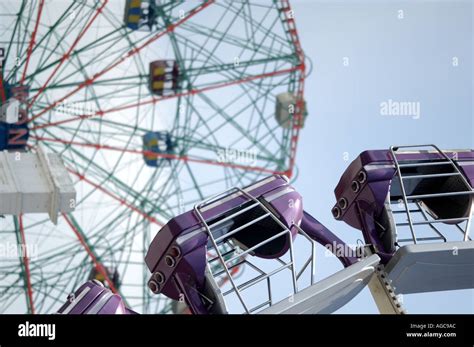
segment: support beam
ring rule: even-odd
[[[33,298],[33,292],[31,280],[31,276],[29,264],[29,260],[27,252],[27,247],[22,215],[18,217],[19,228],[21,241],[21,249],[23,253],[23,261],[25,272],[25,276],[27,293],[29,309],[29,313],[35,314],[35,308]]]
[[[406,312],[402,304],[397,297],[394,289],[391,285],[388,276],[384,270],[384,265],[378,265],[375,272],[372,277],[368,284],[369,288],[377,306],[381,314],[405,314]]]

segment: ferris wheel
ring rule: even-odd
[[[22,1],[0,0],[0,58],[2,62],[0,93],[2,109],[16,109],[11,118],[0,121],[0,151],[36,153],[40,147],[61,157],[78,193],[73,212],[61,213],[55,226],[45,214],[5,215],[0,221],[0,243],[26,246],[30,253],[7,257],[0,265],[0,312],[50,313],[55,311],[74,288],[89,278],[97,279],[124,298],[128,307],[142,313],[171,312],[173,306],[164,298],[153,296],[147,288],[148,274],[143,260],[149,244],[161,226],[174,216],[187,210],[206,198],[230,187],[245,185],[269,174],[277,173],[291,176],[294,171],[298,139],[306,114],[304,98],[305,59],[298,37],[293,12],[287,0],[263,1],[181,1],[138,0],[116,1],[98,0],[70,1],[48,0]]]

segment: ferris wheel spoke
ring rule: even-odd
[[[185,71],[189,78],[196,77],[201,77],[207,75],[207,74],[224,73],[234,70],[237,70],[236,63],[223,63],[225,62],[219,63],[216,59],[216,63],[209,65],[205,65],[198,67],[191,67]],[[241,67],[242,69],[249,68],[269,63],[281,61],[286,61],[293,57],[293,55],[282,55],[278,56],[258,59],[251,59],[243,61],[239,61],[238,66],[239,70]]]
[[[33,97],[30,102],[28,106],[29,108],[35,102],[38,97],[47,87],[47,86],[56,74],[63,64],[63,63],[71,58],[71,54],[79,42],[84,36],[91,27],[94,22],[99,15],[107,4],[109,0],[104,0],[101,6],[95,10],[95,13],[84,28],[75,39],[70,47],[62,57],[59,63],[51,73],[43,85]]]
[[[268,148],[264,147],[261,143],[257,142],[254,137],[243,128],[233,116],[226,114],[223,108],[219,107],[209,96],[202,94],[200,96],[206,103],[208,105],[215,110],[215,115],[218,115],[223,118],[221,123],[211,130],[210,128],[210,133],[217,133],[218,130],[221,130],[222,127],[230,125],[241,135],[241,139],[244,138],[252,145],[256,146],[260,151],[260,153],[266,153],[269,157],[270,155]],[[207,142],[205,137],[207,136],[203,135],[201,140]],[[220,142],[219,140],[216,140],[216,144]]]
[[[126,183],[121,181],[115,176],[110,174],[109,171],[101,167],[97,166],[94,162],[91,161],[87,164],[91,167],[82,167],[80,171],[89,171],[92,167],[97,172],[93,173],[98,177],[102,177],[104,182],[107,180],[113,184],[116,191],[121,191],[123,196],[130,196],[137,200],[145,202],[150,203],[142,194],[132,188],[135,186],[139,176],[136,175],[135,182],[128,182]],[[71,148],[74,152],[77,157],[81,157],[85,159],[86,158],[82,156],[81,152]],[[153,206],[153,210],[163,212],[156,204]],[[114,168],[113,172],[120,173],[119,168]],[[77,160],[74,160],[73,163],[78,164]],[[125,163],[124,166],[128,168],[128,164]],[[149,179],[149,183],[151,183],[153,179]]]
[[[37,40],[37,44],[33,47],[31,55],[40,49],[43,51],[38,53],[42,55],[38,59],[37,67],[39,67],[33,72],[25,76],[25,80],[31,81],[32,76],[36,75],[38,70],[45,62],[48,58],[52,56],[55,52],[53,45],[54,44],[50,42],[53,36],[54,30],[58,25],[64,22],[67,12],[75,5],[71,4],[66,10],[51,27],[50,29]],[[12,69],[11,69],[9,77],[15,77],[16,74],[22,67],[26,62],[25,58],[26,54],[20,53],[22,50],[19,51],[16,57],[17,61]],[[67,35],[69,28],[64,30],[63,35]],[[48,54],[49,51],[48,57],[44,57]],[[71,27],[72,23],[68,26]]]
[[[130,202],[120,196],[119,196],[118,192],[122,192],[124,196],[126,192],[130,196],[136,201],[137,200],[148,203],[153,206],[153,210],[158,211],[162,210],[155,204],[154,204],[144,197],[139,193],[133,190],[132,186],[127,185],[122,182],[115,177],[106,174],[101,170],[94,174],[99,177],[102,175],[106,177],[103,178],[103,183],[100,184],[101,189],[98,189],[107,196],[111,197],[113,200],[117,201],[126,208],[141,215],[143,217],[147,219],[151,222],[161,225],[161,223],[147,213],[143,211],[143,208],[138,207],[134,205]],[[116,192],[114,192],[105,185],[106,180],[110,181],[109,182],[109,186],[111,183]],[[95,188],[100,185],[91,182],[92,186]]]
[[[270,72],[262,74],[248,76],[238,80],[228,81],[198,89],[196,89],[167,96],[159,97],[153,97],[147,100],[123,106],[112,108],[108,110],[97,111],[92,115],[85,115],[85,114],[59,121],[47,123],[32,127],[32,130],[42,129],[47,127],[60,125],[80,120],[96,117],[102,117],[107,114],[134,108],[146,105],[159,103],[157,102],[185,96],[198,94],[221,88],[248,82],[264,78],[286,74],[301,68],[297,66],[278,71]],[[46,110],[51,109],[51,105],[44,110],[29,120],[32,121],[42,115]],[[53,107],[56,107],[58,103],[64,101],[67,97],[59,101],[55,102]]]
[[[27,272],[25,257],[19,255],[19,259],[21,272],[20,277],[23,277],[24,288],[25,298],[28,304],[28,308],[31,313],[33,311],[30,302],[32,302],[32,296],[30,296],[30,289],[28,285],[29,282],[27,274],[29,270],[29,268]],[[24,231],[21,231],[20,223],[19,222],[18,217],[14,216],[13,217],[16,240],[18,245],[24,245]]]
[[[66,297],[68,293],[67,290],[67,278],[73,275],[78,275],[81,270],[81,266],[71,266],[78,254],[78,249],[70,246],[62,251],[63,256],[55,257],[53,261],[47,254],[42,255],[44,260],[38,263],[36,268],[41,274],[35,284],[35,291],[38,296],[43,295],[42,300],[39,300],[41,306],[38,307],[38,310],[49,312],[53,309],[57,302],[58,298]],[[58,273],[53,273],[45,272],[42,270],[56,265],[52,262],[60,262],[65,261],[65,270]],[[46,303],[46,299],[52,300],[48,307],[43,307]],[[54,283],[54,285],[47,284],[49,283]],[[77,283],[74,284],[76,287]]]
[[[25,66],[21,80],[20,85],[23,85],[25,80],[26,75],[33,48],[36,43],[35,41],[39,26],[44,4],[44,0],[40,0],[37,17],[33,33],[32,33],[30,42],[28,47]]]
[[[267,108],[267,103],[269,102],[268,95],[272,95],[272,97],[276,98],[273,92],[275,88],[263,85],[264,80],[258,80],[255,84],[245,85],[241,85],[241,87],[248,96],[251,101],[247,106],[252,113],[252,115],[249,119],[249,123],[246,131],[254,134],[255,138],[260,138],[258,135],[258,130],[263,126],[266,135],[271,137],[276,142],[278,142],[276,131],[277,124],[272,129],[264,116],[264,113]],[[282,85],[287,84],[289,75],[284,75],[282,80],[277,84]],[[251,121],[254,120],[255,125],[253,129],[251,127]],[[258,102],[263,99],[263,104]],[[244,112],[244,107],[241,112]]]
[[[31,14],[26,14],[27,18],[27,23],[24,25],[25,27],[24,31],[22,28],[22,21],[25,15],[26,3],[28,3],[24,0],[22,2],[21,8],[18,14],[14,30],[12,34],[11,40],[9,45],[9,49],[7,52],[7,59],[10,52],[10,47],[15,43],[16,50],[15,55],[15,68],[11,70],[14,70],[16,74],[16,72],[21,65],[18,62],[19,57],[21,57],[24,50],[25,43],[27,42],[27,33],[28,33],[26,28],[31,20]],[[6,81],[10,79],[10,75],[7,75]]]
[[[104,267],[98,260],[96,256],[89,246],[87,241],[83,233],[79,229],[73,219],[69,216],[63,213],[61,214],[71,229],[77,237],[79,241],[84,248],[87,253],[90,257],[96,267],[97,271],[99,271],[104,277],[107,283],[113,292],[116,293],[118,292],[113,283],[109,277]]]
[[[121,35],[123,29],[119,28],[118,29],[114,29],[93,41],[87,44],[80,48],[78,48],[71,53],[68,61],[73,57],[77,56],[77,55],[86,53],[90,50],[94,49],[95,47],[103,44],[109,42],[106,40],[116,40],[115,35]],[[42,65],[30,75],[27,77],[32,80],[35,76],[40,74],[47,70],[52,68],[58,64],[60,64],[63,57],[63,54],[56,59],[46,65],[45,66],[46,62]],[[54,31],[50,30],[44,37],[51,36]],[[53,25],[55,26],[61,24],[61,18]],[[66,13],[71,9],[69,8],[64,12]]]
[[[12,33],[9,40],[5,55],[5,60],[7,60],[13,44],[14,44],[16,33],[18,29],[19,24],[19,20],[17,19],[21,18],[25,5],[25,1],[22,1],[21,7],[20,8],[18,12],[14,14],[12,12],[11,16],[12,18],[16,18],[15,23],[13,27]],[[6,8],[6,6],[2,4],[2,12],[10,12],[11,10],[10,8]]]
[[[77,76],[77,73],[82,72],[81,78],[85,78],[89,77],[85,73],[84,69],[88,67],[92,64],[96,64],[101,61],[101,58],[106,60],[106,57],[95,56],[94,60],[92,60],[84,64],[80,59],[79,55],[75,55],[76,62],[74,62],[70,59],[66,61],[64,67],[68,67],[69,64],[74,65],[73,72],[67,75],[62,76],[62,80],[58,81],[54,84],[46,85],[46,88],[40,87],[44,90],[49,89],[53,89],[69,87],[74,87],[78,88],[82,86],[82,82],[64,82],[67,81],[71,81],[71,79]],[[50,104],[48,102],[47,106],[42,105],[44,109]],[[32,102],[29,103],[30,107],[33,106]],[[67,98],[62,101],[67,103]],[[88,91],[92,89],[91,87],[88,87]],[[117,40],[121,40],[118,37]]]
[[[56,43],[56,47],[50,50],[50,54],[46,60],[42,60],[35,72],[27,77],[31,80],[46,70],[54,68],[54,75],[62,64],[69,62],[73,58],[81,54],[87,54],[88,50],[93,49],[100,44],[105,44],[109,39],[115,35],[117,40],[123,40],[123,35],[122,28],[114,29],[110,32],[97,38],[80,48],[76,48],[78,43],[85,34],[89,32],[93,23],[104,10],[108,0],[106,0],[100,7],[96,8],[102,2],[96,2],[94,7],[90,7],[90,12],[81,16],[81,11],[88,7],[86,2],[77,4],[76,8],[72,9],[73,4],[66,9],[56,22],[56,23],[49,28],[42,40],[46,37],[51,38],[51,33],[56,33],[56,27],[61,23],[70,15],[74,15],[74,18],[80,17],[80,20],[72,20],[66,29],[62,29],[62,33],[61,37],[57,37]],[[58,48],[62,41],[66,42],[68,37],[73,34],[72,29],[78,32],[75,41],[65,49],[61,50],[65,54],[58,54]],[[51,62],[48,61],[54,52],[58,58]],[[45,44],[45,48],[50,45]],[[96,61],[98,57],[94,57]],[[63,67],[66,67],[66,63]]]
[[[26,53],[26,56],[21,63],[16,65],[14,69],[10,72],[13,74],[16,73],[16,69],[21,68],[24,64],[24,70],[21,79],[20,85],[24,84],[25,80],[30,80],[32,75],[27,74],[28,67],[32,54],[40,48],[40,47],[49,47],[51,37],[55,27],[64,21],[65,15],[69,9],[73,7],[73,3],[63,14],[38,41],[37,38],[40,24],[40,20],[42,12],[44,5],[44,0],[41,0],[39,5],[38,16],[35,23],[35,27],[33,32],[31,36],[31,40]],[[41,66],[44,60],[46,51],[48,50],[44,49],[38,61],[38,65]],[[69,30],[72,26],[72,21],[68,29],[64,31],[63,35],[67,35]],[[51,56],[55,51],[53,48],[50,52],[49,56]],[[47,40],[44,46],[42,46],[44,40]],[[20,56],[18,54],[18,59]]]
[[[190,22],[185,24],[182,28],[190,32],[200,34],[208,39],[213,38],[216,42],[216,46],[210,51],[203,55],[202,49],[196,41],[190,40],[186,34],[182,34],[176,35],[184,47],[194,47],[193,51],[204,57],[201,68],[205,69],[209,62],[209,60],[214,58],[217,48],[222,49],[225,44],[230,47],[234,47],[242,49],[239,53],[234,56],[240,59],[236,62],[234,59],[234,64],[240,66],[241,60],[242,62],[261,59],[270,59],[274,58],[276,52],[273,46],[278,42],[280,46],[279,54],[288,55],[288,59],[295,60],[290,58],[295,55],[290,53],[290,49],[285,41],[274,33],[272,29],[275,25],[278,17],[276,17],[270,28],[266,28],[262,33],[264,37],[256,44],[254,40],[254,35],[248,33],[246,37],[237,37],[229,33],[228,30],[223,32],[213,28],[207,28]],[[244,59],[242,57],[245,51],[251,52],[252,58]],[[202,60],[198,57],[194,56],[193,62],[198,64]],[[271,46],[263,46],[266,40],[270,41]],[[265,55],[265,58],[257,57],[257,53],[260,56]],[[286,53],[284,53],[283,48],[286,48]],[[261,25],[260,22],[257,27]]]
[[[50,41],[54,32],[54,30],[59,24],[63,23],[69,10],[74,6],[73,2],[62,14],[55,23],[51,25],[49,30],[37,40],[37,44],[33,48],[31,53],[33,53],[40,48],[43,48],[43,51],[39,60],[38,64],[38,68],[32,74],[28,74],[25,79],[29,80],[32,76],[36,74],[42,64],[41,62],[44,61],[44,55],[46,51],[45,47],[50,47],[51,44]],[[18,45],[18,49],[15,58],[17,60],[10,72],[8,79],[16,74],[18,70],[22,68],[26,61],[25,57],[26,53],[21,53],[24,51],[22,46]],[[22,7],[19,12],[18,19],[15,24],[15,28],[12,35],[12,41],[14,36],[17,31],[17,28],[21,28],[22,13],[25,9]],[[67,35],[68,29],[64,30],[64,35]],[[20,35],[22,29],[18,29],[18,35]],[[31,21],[31,14],[28,18],[28,22]],[[28,35],[26,29],[24,35]],[[30,9],[33,9],[34,7],[30,5]],[[52,49],[50,54],[55,51]],[[76,6],[81,6],[80,4]],[[72,26],[72,23],[69,25]],[[19,58],[23,57],[23,59]]]
[[[280,55],[292,48],[287,43],[285,44],[286,40],[281,40],[271,39],[270,36],[278,37],[272,29],[276,24],[280,16],[275,16],[273,21],[270,25],[270,29],[262,30],[262,31],[265,36],[256,47],[252,47],[252,55],[246,61],[255,61],[256,53],[264,51],[270,56],[275,56],[275,52],[279,52]],[[206,29],[205,26],[197,27],[192,22],[188,22],[181,28],[185,29],[187,28],[191,31],[199,33],[208,38],[212,37],[221,43],[225,43],[230,45],[242,47],[242,52],[245,50],[250,48],[249,43],[252,42],[252,38],[248,34],[246,39],[244,39],[230,35],[227,31],[225,32],[216,30],[216,27]],[[181,34],[182,38],[177,34],[173,35],[187,48],[188,46],[197,45],[197,41],[187,39],[187,36]],[[287,62],[292,62],[297,65],[302,69],[303,67],[298,62],[298,55],[293,53],[284,57],[283,60]],[[259,29],[263,28],[261,22],[257,22],[244,20],[245,23],[253,22],[252,25]],[[249,96],[252,97],[249,91],[252,87],[252,85],[248,86],[243,83],[242,87]],[[206,52],[207,58],[216,60],[214,57],[215,45],[214,50]],[[268,128],[266,132],[276,140],[273,129]],[[223,68],[223,72],[229,75],[238,70],[234,68],[227,71]],[[232,143],[236,143],[244,138],[250,131],[245,131],[243,136]],[[217,61],[213,66],[226,65],[221,61]],[[202,64],[201,71],[206,72],[207,64]],[[190,60],[194,62],[198,62],[201,61],[194,56]],[[267,123],[262,116],[261,123],[268,127]],[[205,48],[201,49],[196,48],[194,51],[200,52],[204,52]],[[244,72],[250,64],[243,64]],[[263,46],[266,38],[269,43],[266,47]],[[270,60],[268,59],[261,62],[265,61],[266,69]],[[280,142],[280,148],[275,150],[283,149],[284,144]],[[278,41],[280,43],[279,48],[274,47]],[[215,114],[222,113],[221,109],[218,109]],[[257,86],[257,90],[262,90],[261,85]],[[199,68],[192,67],[195,71],[199,71]],[[253,110],[255,113],[257,105],[253,105],[254,109]],[[260,142],[263,140],[258,137]],[[212,31],[207,33],[206,30]],[[266,97],[265,102],[269,99]],[[256,99],[252,100],[256,103]],[[209,70],[212,71],[213,67]]]
[[[65,100],[69,98],[84,88],[93,84],[98,79],[110,71],[138,53],[146,47],[177,27],[191,18],[212,4],[215,0],[211,0],[198,6],[189,12],[186,16],[174,23],[168,26],[165,30],[158,33],[139,46],[134,48],[128,52],[128,54],[119,58],[104,69],[96,73],[91,77],[85,80],[77,87],[47,107],[37,114],[32,116],[28,121],[32,121],[49,111]]]
[[[217,160],[210,160],[194,158],[187,155],[183,155],[160,153],[149,151],[134,149],[130,149],[96,143],[83,143],[59,139],[42,137],[32,136],[32,138],[38,141],[53,142],[76,146],[93,148],[97,150],[107,150],[136,154],[142,156],[147,155],[152,156],[157,158],[170,159],[181,161],[225,167],[250,171],[272,174],[276,173],[276,171],[260,167],[222,162],[218,162]]]
[[[71,169],[68,169],[69,172],[75,176],[80,180],[90,185],[101,192],[117,201],[128,208],[139,214],[146,219],[152,223],[162,226],[160,222],[153,217],[145,213],[136,207],[128,203],[123,199],[110,192],[104,188],[100,185],[90,180],[83,175]]]
[[[101,80],[94,83],[95,86],[123,86],[124,90],[128,90],[125,88],[130,88],[131,86],[135,86],[140,83],[143,83],[147,76],[143,75],[137,75],[135,76],[129,76],[113,78]],[[69,83],[48,85],[47,89],[51,90],[56,89],[60,89],[72,87],[77,87],[81,82],[71,82]],[[42,87],[40,88],[31,88],[30,91],[35,92],[39,91]],[[103,96],[113,95],[113,91],[108,94],[104,94]]]
[[[250,95],[249,90],[256,89],[257,91],[261,93],[263,89],[258,86],[259,85],[253,86],[253,84],[245,85],[247,84],[241,84],[242,88],[251,98],[251,93]],[[249,107],[257,107],[257,103],[255,99],[252,99],[254,103],[254,105],[250,104]],[[222,109],[218,108],[215,113],[214,115],[217,115],[222,113]],[[239,130],[243,133],[242,139],[244,136],[248,136],[248,131],[242,131],[242,129]],[[229,73],[236,71],[237,69],[233,68],[235,69],[231,69]],[[274,136],[272,132],[271,131],[267,132],[270,133],[272,137],[273,136]],[[266,123],[264,119],[262,119],[263,123]],[[223,62],[218,62],[219,64],[223,64]],[[230,121],[228,119],[227,117],[226,121]],[[264,64],[267,65],[268,61]],[[257,117],[258,120],[261,117]],[[258,81],[261,83],[262,80]],[[241,112],[244,110],[243,108]],[[255,108],[253,111],[255,112]],[[268,93],[267,91],[264,92]],[[209,55],[212,56],[212,54]],[[265,101],[267,100],[266,98]]]
[[[268,150],[268,156],[257,155],[257,159],[263,159],[269,162],[276,161],[280,160],[275,152],[270,152],[271,144],[276,144],[274,151],[280,151],[285,158],[286,154],[285,149],[288,146],[284,143],[284,139],[280,140],[274,134],[279,130],[279,126],[277,125],[270,127],[269,123],[265,117],[261,117],[261,121],[265,126],[265,131],[261,136],[259,133],[260,128],[260,124],[257,124],[253,127],[247,128],[246,132],[253,134],[254,138],[258,140],[261,145]],[[239,136],[241,137],[235,139],[230,145],[231,146],[235,145],[242,140],[244,136]],[[272,117],[273,119],[273,114],[268,117]]]
[[[52,303],[47,309],[48,313],[52,309],[57,300],[65,295],[67,286],[71,284],[69,280],[61,283],[61,279],[65,276],[71,277],[71,272],[75,272],[75,276],[72,278],[76,278],[74,286],[78,285],[78,279],[84,274],[78,273],[87,265],[85,262],[89,256],[87,258],[79,259],[79,264],[69,267],[80,253],[81,248],[77,248],[74,243],[68,242],[67,247],[60,250],[58,250],[62,256],[52,258],[50,254],[44,253],[42,255],[42,260],[38,262],[36,269],[38,271],[42,274],[36,282],[36,293],[43,295],[42,302],[46,299],[52,299]],[[65,261],[70,265],[65,266],[65,270],[59,273],[55,272],[43,272],[42,269],[48,269],[56,266],[53,262],[57,263],[58,262]],[[75,225],[76,231],[81,232],[76,221],[75,221],[71,214],[72,221]],[[47,285],[43,288],[37,287],[47,283],[55,283],[55,285]]]
[[[10,43],[10,47],[14,42],[16,46],[15,58],[16,62],[15,64],[18,69],[18,59],[27,48],[26,44],[29,40],[27,28],[32,20],[34,15],[32,12],[34,8],[30,5],[28,13],[27,8],[27,1],[23,0],[19,11],[16,17],[17,17],[14,31],[13,31]],[[9,50],[6,55],[8,56]]]
[[[99,93],[95,87],[101,86],[101,83],[93,88],[88,89],[88,93],[92,95],[86,95],[82,98],[77,98],[73,103],[61,105],[55,111],[54,118],[58,118],[58,113],[71,114],[77,114],[78,109],[84,111],[85,105],[92,110],[91,102],[95,102],[95,107],[100,110],[101,106],[99,101],[103,99],[112,100],[116,99],[121,101],[125,98],[135,100],[141,98],[141,94],[131,94],[127,92],[133,84],[142,82],[139,76],[130,76],[132,77],[115,78],[104,82],[106,88],[108,87],[108,83],[113,83],[117,88],[107,92],[103,91]],[[69,84],[57,85],[50,85],[47,89],[60,89],[65,87],[76,86],[78,83],[67,83]],[[39,108],[46,107],[41,103],[37,103],[35,107]],[[119,82],[125,80],[128,82],[124,84],[119,83]],[[38,122],[34,122],[35,124],[39,124]],[[78,107],[74,107],[76,104]]]

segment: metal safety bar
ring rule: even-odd
[[[237,259],[270,242],[279,237],[284,237],[285,233],[289,239],[290,245],[290,262],[285,266],[290,268],[292,273],[294,294],[297,292],[296,274],[294,264],[294,256],[291,231],[269,210],[256,198],[238,187],[234,187],[222,193],[209,198],[200,203],[195,205],[194,209],[196,214],[207,231],[211,242],[225,272],[227,278],[232,285],[233,289],[246,312],[251,314],[251,310],[245,302],[241,292],[242,289],[236,284],[228,267],[227,264]],[[208,224],[201,213],[201,209],[207,204],[213,201],[217,201],[220,197],[229,196],[236,193],[245,197],[250,201],[254,202],[252,208],[260,208],[265,212],[263,218],[259,218],[248,223],[238,228],[239,232],[265,218],[272,218],[283,230],[270,238],[259,243],[243,252],[236,255],[229,260],[225,260],[219,248],[219,243],[227,242],[229,234],[222,235],[225,237],[215,238],[212,229],[219,225],[221,221],[219,221],[215,224]],[[240,210],[234,213],[225,217],[228,221],[243,213]],[[250,207],[247,211],[251,209]]]
[[[467,180],[452,159],[436,146],[431,143],[426,145],[400,146],[390,146],[390,152],[393,159],[398,177],[405,209],[401,210],[393,211],[394,214],[402,213],[406,213],[407,217],[407,222],[401,223],[396,223],[396,226],[404,227],[407,226],[410,228],[412,239],[401,239],[396,242],[407,242],[412,241],[416,244],[418,241],[439,240],[446,242],[446,238],[433,224],[437,223],[456,222],[466,222],[465,230],[463,230],[456,224],[457,227],[461,230],[464,235],[464,241],[470,240],[469,235],[470,226],[472,215],[472,209],[467,217],[455,218],[436,219],[430,220],[423,210],[423,208],[417,200],[422,199],[468,195],[474,195],[474,191]],[[449,177],[452,176],[459,176],[467,189],[463,191],[453,192],[423,194],[407,195],[404,182],[406,180],[425,178]],[[401,149],[414,148],[422,148],[429,147],[434,148],[435,152],[439,154],[440,158],[433,158],[430,162],[408,163],[409,159],[404,159],[402,163],[399,162],[396,152]],[[453,172],[447,173],[436,173],[403,175],[401,169],[404,168],[426,166],[433,166],[436,165],[452,166]],[[438,234],[438,237],[431,237],[417,238],[414,225],[427,225]],[[414,221],[412,217],[412,213],[416,213],[420,212],[425,220],[419,221]],[[418,209],[414,210],[409,208],[409,202],[417,204]],[[399,155],[407,152],[398,152]]]
[[[291,273],[293,294],[298,293],[298,281],[307,268],[311,267],[311,285],[315,281],[315,242],[298,226],[294,224],[289,228],[271,211],[259,200],[246,191],[237,187],[234,187],[222,193],[209,198],[194,206],[194,211],[207,232],[213,248],[211,258],[208,259],[208,264],[219,260],[221,266],[215,267],[210,271],[216,282],[221,276],[229,281],[231,288],[221,294],[224,297],[234,292],[246,313],[250,314],[268,305],[273,305],[273,299],[270,278],[280,272],[289,269]],[[278,267],[268,273],[249,261],[246,257],[260,247],[282,237],[287,237],[289,244],[289,262],[279,258],[267,260],[279,262]],[[275,231],[274,235],[243,251],[238,252],[235,246],[231,240],[231,236],[266,218],[271,218],[282,229]],[[247,198],[249,202],[254,202],[215,222],[203,218],[203,210],[212,203],[234,196]],[[309,257],[304,263],[303,268],[296,273],[296,268],[291,227],[295,227],[298,233],[311,243],[311,253]],[[254,307],[250,307],[245,301],[242,292],[247,289],[262,282],[266,280],[268,299]],[[230,221],[241,214],[252,210],[257,208],[262,215],[221,235],[214,235],[220,231],[218,226],[225,227],[225,222]],[[237,266],[247,265],[254,269],[258,274],[243,283],[237,284],[231,270]],[[231,249],[222,247],[229,244]],[[211,219],[215,219],[220,216],[215,216]]]

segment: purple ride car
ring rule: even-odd
[[[99,281],[97,280],[91,280],[82,285],[74,294],[69,295],[68,300],[57,312],[59,314],[134,314],[135,312],[125,307],[123,300],[119,295],[114,294]]]
[[[398,293],[407,293],[468,288],[474,288],[472,269],[474,246],[468,235],[474,183],[474,151],[454,151],[454,160],[433,146],[436,151],[420,151],[402,152],[403,147],[364,152],[348,167],[335,190],[337,201],[332,213],[335,217],[362,231],[366,243],[374,251],[357,258],[355,252],[336,256],[346,268],[314,284],[314,241],[324,245],[338,245],[334,249],[351,249],[320,223],[303,210],[302,199],[284,176],[274,175],[241,189],[235,188],[196,205],[194,209],[171,219],[160,231],[152,242],[145,260],[151,274],[148,287],[155,293],[185,302],[193,314],[232,313],[234,304],[228,305],[226,295],[234,293],[247,313],[328,313],[334,311],[352,299],[369,281],[379,263],[383,264]],[[291,269],[289,280],[294,286],[294,304],[287,300],[273,301],[270,285],[270,276]],[[439,232],[436,238],[417,237],[414,232],[415,225],[427,225],[433,229],[436,222],[454,226],[462,231],[463,242],[450,242]],[[268,281],[269,299],[251,308],[243,299],[244,290],[263,281]],[[312,253],[303,267],[296,273],[293,243],[297,236],[312,242]],[[238,284],[231,270],[240,264],[259,271],[255,277]],[[396,223],[391,203],[403,201],[408,223]],[[403,245],[396,231],[403,226],[411,228],[413,245]],[[279,263],[281,267],[264,272],[248,258]],[[301,274],[311,267],[311,284],[302,290],[297,288]],[[413,220],[413,214],[421,211],[425,219],[419,222]],[[219,285],[219,279],[227,279],[227,291]],[[459,227],[459,223],[467,223],[464,231]],[[452,246],[459,252],[452,256]],[[437,241],[427,245],[420,241]],[[64,313],[69,306],[65,305],[60,311]],[[414,203],[420,209],[412,211]],[[82,294],[79,289],[74,296]]]
[[[474,194],[474,150],[466,150],[442,151],[434,145],[394,146],[388,150],[372,150],[363,152],[351,163],[342,176],[335,190],[336,204],[332,210],[334,217],[362,231],[365,244],[371,246],[375,254],[379,255],[392,282],[398,293],[411,293],[474,288],[474,244],[469,235],[471,224]]]
[[[292,244],[298,232],[310,240],[325,245],[338,245],[342,248],[350,249],[343,241],[303,210],[302,198],[289,183],[285,176],[273,175],[242,189],[234,189],[202,203],[195,208],[170,220],[160,231],[150,245],[145,261],[152,274],[149,284],[150,289],[157,294],[161,293],[174,300],[184,299],[194,314],[212,313],[228,313],[223,297],[232,291],[236,293],[246,312],[250,313],[273,303],[266,301],[258,307],[252,309],[246,306],[242,299],[241,288],[245,289],[271,276],[263,271],[255,278],[239,286],[234,282],[230,273],[232,268],[245,262],[242,257],[249,257],[281,261],[282,256],[290,254],[291,259],[290,264],[294,264]],[[216,284],[219,275],[227,278],[233,284],[231,290],[222,293]],[[345,267],[350,266],[358,261],[354,254],[336,255]],[[221,270],[218,275],[210,272],[209,264],[221,262]],[[225,243],[229,246],[221,253],[220,246]],[[214,250],[214,258],[209,257],[209,250]],[[239,248],[242,252],[235,255],[235,248]],[[282,271],[281,267],[273,272]]]
[[[391,212],[390,202],[398,202],[403,199],[399,176],[391,150],[371,150],[362,152],[349,166],[344,173],[335,189],[336,203],[332,210],[333,216],[362,231],[366,244],[373,244],[384,262],[389,261],[396,249],[396,228],[394,219]],[[435,218],[447,220],[452,219],[451,223],[459,223],[469,216],[473,198],[472,191],[474,184],[474,150],[454,151],[456,159],[452,161],[455,167],[438,152],[416,151],[401,153],[397,156],[408,200],[418,200],[422,202],[425,209]]]
[[[224,297],[231,292],[236,295],[247,313],[258,311],[262,313],[331,312],[345,304],[365,286],[376,264],[380,259],[376,256],[361,262],[348,246],[309,214],[303,211],[302,198],[289,183],[285,176],[273,175],[244,188],[235,188],[199,204],[192,210],[171,219],[160,231],[150,245],[145,261],[152,274],[148,285],[155,294],[162,294],[174,300],[184,301],[193,314],[234,313]],[[334,275],[314,285],[314,241],[324,245],[338,245],[349,250],[349,254],[337,255],[344,267],[351,267],[350,271]],[[75,294],[75,301],[61,308],[60,313],[84,313],[82,306],[88,307],[97,295],[95,291],[108,292],[99,283],[89,282],[85,286],[90,292],[83,294],[83,286]],[[287,300],[277,300],[271,290],[270,278],[285,272],[287,276],[285,281],[292,284],[292,294],[296,299],[296,305]],[[243,300],[244,290],[265,280],[270,298],[252,308]],[[295,266],[298,262],[293,251],[293,243],[298,233],[300,239],[310,244],[309,256],[300,269]],[[236,281],[231,268],[243,265],[258,271],[257,276],[239,285]],[[309,283],[301,290],[302,273],[310,273]],[[116,306],[106,311],[105,307],[96,313],[110,313]],[[224,292],[223,282],[227,282],[231,290]],[[251,262],[249,258],[260,260],[266,264]],[[268,269],[268,262],[279,266]],[[118,312],[128,312],[121,307]]]

